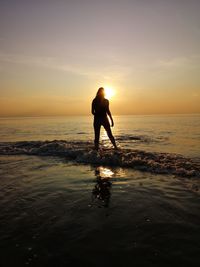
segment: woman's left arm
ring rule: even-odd
[[[111,127],[115,126],[114,125],[114,122],[112,116],[112,115],[109,108],[109,102],[108,100],[107,107],[107,113],[110,118],[111,122]]]

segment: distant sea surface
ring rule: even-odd
[[[200,115],[165,115],[128,116],[114,116],[115,125],[113,129],[113,133],[120,146],[124,148],[139,149],[150,151],[174,153],[179,153],[186,156],[192,157],[196,157],[200,156]],[[94,137],[93,130],[93,120],[92,116],[75,116],[71,117],[46,117],[0,118],[0,142],[15,141],[57,140],[78,141],[89,141],[93,142]],[[104,145],[110,146],[110,143],[102,127],[102,135],[101,139]]]
[[[0,118],[0,249],[1,253],[0,266],[40,266],[44,267],[65,266],[86,266],[90,267],[111,266],[199,266],[200,258],[200,214],[199,210],[200,180],[200,115],[168,115],[164,116],[114,116],[115,125],[112,129],[120,149],[116,152],[112,147],[104,130],[101,131],[100,152],[93,151],[93,116],[69,117],[60,117]]]

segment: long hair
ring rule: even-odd
[[[100,87],[97,92],[96,97],[96,98],[98,101],[102,101],[105,97],[105,91],[103,87]]]

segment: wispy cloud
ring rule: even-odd
[[[157,63],[158,66],[168,68],[180,68],[178,67],[187,68],[199,68],[200,64],[200,55],[191,55],[193,56],[183,57],[176,57],[169,59],[159,60]]]
[[[105,66],[99,65],[101,66],[95,65],[84,64],[82,63],[78,64],[61,62],[56,58],[52,57],[43,57],[31,56],[16,54],[0,53],[0,61],[1,63],[0,68],[3,68],[3,63],[20,64],[45,68],[53,69],[65,72],[68,72],[73,74],[87,76],[92,78],[115,79],[122,79],[122,78],[130,73],[130,67],[126,66],[122,66],[118,64],[108,64],[110,65],[105,64]]]

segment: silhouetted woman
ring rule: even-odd
[[[117,148],[114,137],[113,137],[109,121],[107,115],[110,117],[111,123],[111,127],[115,126],[114,125],[113,119],[111,113],[109,109],[109,102],[106,98],[105,100],[105,92],[103,87],[100,87],[97,92],[96,96],[92,102],[92,113],[94,116],[94,126],[95,138],[94,142],[95,146],[95,148],[97,151],[99,147],[99,143],[100,131],[101,125],[105,128],[106,132],[114,147]]]

